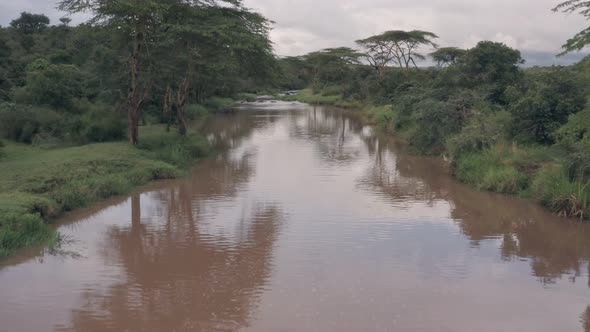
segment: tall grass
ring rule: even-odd
[[[553,165],[543,168],[536,176],[532,185],[532,190],[534,197],[538,199],[542,204],[548,207],[555,213],[564,217],[573,217],[581,219],[585,219],[590,217],[590,187],[588,183],[570,179],[566,171],[560,166]]]
[[[327,94],[331,91],[326,91],[325,94],[321,91],[316,94],[310,89],[304,89],[293,95],[285,96],[280,99],[287,101],[297,101],[314,105],[330,105],[345,108],[358,108],[360,109],[362,105],[358,102],[347,100],[343,98],[341,94]]]
[[[454,168],[454,172],[458,179],[479,189],[503,193],[516,194],[525,190],[528,186],[531,180],[529,170],[534,167],[528,164],[529,160],[527,158],[529,152],[525,150],[511,148],[505,145],[499,144],[490,149],[474,153],[469,153],[459,156],[455,161]]]

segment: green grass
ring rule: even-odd
[[[455,162],[454,169],[454,173],[458,179],[479,189],[511,194],[520,194],[525,195],[530,185],[535,174],[543,165],[552,161],[550,152],[545,148],[522,148],[501,144],[497,144],[491,148],[477,153],[470,153],[459,156]]]
[[[541,147],[517,148],[499,144],[490,149],[477,153],[471,153],[459,156],[454,165],[454,174],[461,181],[482,190],[487,190],[501,193],[514,194],[533,199],[551,210],[558,215],[565,217],[573,217],[581,219],[590,219],[590,184],[575,180],[570,177],[564,166],[564,162],[554,149]]]
[[[285,101],[297,101],[314,105],[329,105],[344,108],[361,108],[362,106],[359,102],[355,101],[346,100],[340,95],[325,95],[322,93],[318,94],[314,94],[311,89],[304,89],[293,95],[280,98]]]
[[[399,112],[394,109],[392,105],[385,105],[381,106],[368,106],[363,109],[363,113],[366,114],[367,119],[368,123],[375,124],[378,128],[391,132],[394,130],[397,120],[399,116]]]
[[[100,143],[74,147],[46,149],[4,141],[4,156],[0,161],[0,257],[4,257],[21,248],[44,243],[56,236],[47,224],[60,214],[98,201],[113,196],[126,194],[135,187],[153,180],[174,178],[183,174],[183,169],[192,161],[209,153],[207,142],[196,134],[182,137],[174,132],[167,133],[163,126],[150,126],[140,128],[140,145],[136,148],[131,146],[126,142]]]
[[[564,217],[573,217],[581,219],[588,219],[590,216],[590,187],[588,183],[584,183],[572,180],[562,166],[558,165],[548,165],[539,171],[534,178],[531,188],[531,192],[538,201],[549,208],[555,213]]]

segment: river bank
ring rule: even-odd
[[[586,221],[590,216],[590,194],[588,185],[571,179],[568,175],[568,167],[564,151],[560,147],[528,146],[504,141],[496,143],[484,149],[462,150],[461,142],[441,142],[441,147],[434,149],[437,155],[441,156],[450,163],[453,176],[460,181],[477,189],[522,197],[537,202],[561,217],[575,218]],[[373,125],[388,134],[395,135],[402,141],[406,142],[410,150],[417,154],[423,154],[424,151],[413,150],[410,138],[415,126],[406,124],[402,128],[397,122],[400,112],[392,105],[361,105],[358,101],[346,100],[339,95],[314,94],[311,89],[305,89],[296,94],[284,97],[282,99],[343,108],[347,111],[361,114],[361,118],[365,123]]]
[[[0,258],[8,256],[19,249],[57,241],[59,235],[49,226],[53,220],[65,212],[114,196],[126,194],[134,188],[154,180],[175,178],[183,175],[189,164],[196,159],[204,157],[209,154],[211,149],[203,137],[193,134],[182,137],[175,132],[166,132],[164,126],[153,125],[141,127],[141,141],[137,147],[132,147],[125,141],[46,149],[39,147],[5,141],[0,171]]]

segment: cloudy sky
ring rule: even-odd
[[[472,47],[480,40],[498,41],[521,50],[530,65],[560,63],[567,63],[579,59],[581,54],[555,60],[554,54],[559,53],[560,46],[567,39],[590,24],[577,14],[568,15],[555,13],[550,10],[559,0],[244,0],[247,6],[260,12],[275,22],[272,37],[277,55],[298,55],[327,47],[354,46],[354,40],[369,36],[386,30],[417,29],[435,32],[441,37],[438,42],[442,46]],[[55,0],[0,0],[0,25],[6,25],[22,11],[47,14],[55,22],[64,14],[55,11]]]

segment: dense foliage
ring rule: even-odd
[[[414,59],[423,59],[417,49],[401,49],[398,39],[413,35],[395,31],[358,41],[369,61],[349,62],[331,60],[329,64],[315,66],[317,54],[329,55],[332,49],[312,53],[306,56],[281,60],[281,65],[299,85],[313,87],[311,94],[301,93],[301,100],[342,105],[374,105],[365,107],[367,116],[381,127],[405,139],[411,148],[420,154],[445,155],[450,160],[454,172],[461,180],[483,189],[535,197],[562,215],[590,218],[590,133],[590,113],[586,108],[590,67],[587,59],[574,66],[564,67],[524,68],[520,52],[501,43],[486,41],[479,42],[475,47],[465,50],[454,47],[444,47],[429,53],[437,67],[410,68],[407,61],[409,55]],[[437,47],[430,39],[414,41],[413,43]],[[394,47],[387,46],[386,40],[399,43]],[[428,38],[437,36],[427,32],[419,32]],[[400,61],[395,57],[400,54],[407,56]],[[348,48],[347,53],[357,53]]]
[[[276,65],[268,35],[269,23],[265,18],[244,8],[239,1],[228,1],[223,5],[213,5],[207,2],[192,5],[182,1],[148,1],[153,10],[147,10],[142,1],[132,2],[115,0],[111,1],[62,1],[62,8],[70,11],[89,10],[95,14],[94,20],[78,26],[70,26],[68,17],[53,26],[45,15],[24,12],[7,27],[0,28],[0,135],[5,138],[27,143],[61,143],[74,144],[118,140],[136,131],[139,124],[164,122],[178,124],[182,133],[186,132],[186,105],[198,104],[209,105],[212,98],[237,96],[238,92],[255,91],[271,86],[272,70]],[[135,107],[133,117],[128,116],[131,105]],[[138,22],[142,14],[146,21]],[[166,105],[167,93],[171,98]]]
[[[91,20],[78,26],[70,26],[71,20],[65,16],[54,26],[46,15],[24,12],[7,27],[0,27],[0,199],[0,259],[19,248],[38,244],[55,238],[55,232],[46,224],[61,213],[115,195],[120,195],[149,180],[174,177],[193,160],[208,154],[208,141],[187,129],[187,121],[230,106],[240,93],[267,89],[274,80],[273,71],[277,65],[268,36],[270,22],[262,16],[243,7],[240,0],[217,1],[133,0],[63,0],[61,8],[69,12],[86,11],[94,16]],[[178,132],[165,132],[174,126],[178,127]],[[124,143],[126,137],[135,147]]]

